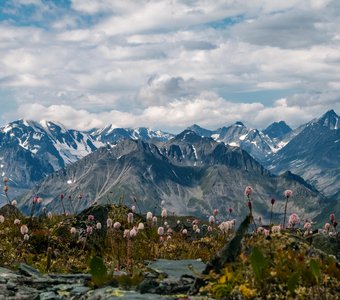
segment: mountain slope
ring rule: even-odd
[[[339,120],[339,116],[332,110],[323,115],[321,118],[314,120],[305,125],[303,130],[292,139],[281,151],[270,157],[268,167],[273,173],[280,173],[289,170],[301,176],[327,195],[330,196],[340,191],[340,129],[338,128]]]
[[[46,178],[41,184],[37,186],[20,201],[20,205],[24,210],[29,211],[31,203],[31,197],[37,194],[44,199],[43,205],[49,210],[61,212],[59,195],[63,192],[66,196],[71,196],[74,205],[78,211],[87,207],[93,203],[119,202],[122,198],[125,203],[130,205],[134,204],[130,197],[135,196],[137,200],[137,206],[144,211],[150,210],[159,213],[160,203],[164,200],[169,211],[180,215],[191,214],[199,216],[210,214],[214,208],[219,208],[222,212],[231,206],[238,215],[248,212],[243,194],[244,187],[251,184],[254,188],[254,209],[256,214],[267,216],[270,205],[269,199],[273,197],[280,199],[274,209],[274,213],[278,216],[282,214],[284,202],[282,194],[285,189],[290,188],[294,190],[296,201],[291,201],[289,210],[296,212],[305,217],[313,217],[316,213],[316,209],[326,205],[326,199],[316,191],[310,188],[302,179],[298,181],[288,176],[274,176],[270,174],[248,154],[239,148],[227,146],[222,143],[218,143],[209,138],[202,138],[196,135],[191,131],[186,131],[167,143],[154,144],[131,140],[121,140],[112,145],[100,149],[66,168],[54,173]],[[70,203],[66,203],[67,208],[71,209]],[[309,201],[309,207],[304,204]],[[77,198],[80,193],[84,196]]]

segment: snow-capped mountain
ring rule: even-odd
[[[165,141],[171,139],[174,135],[159,130],[155,131],[148,128],[143,127],[137,128],[114,128],[111,124],[101,129],[91,131],[91,136],[98,141],[104,143],[112,143],[122,139],[133,139],[135,140],[140,139],[144,141],[150,141],[148,140],[159,141]]]
[[[242,122],[239,121],[234,124],[230,126],[217,129],[213,131],[207,130],[196,125],[187,128],[193,131],[199,135],[206,137],[210,137],[219,142],[223,142],[231,146],[238,147],[246,151],[251,155],[258,161],[261,162],[265,161],[267,156],[278,151],[282,145],[279,140],[275,141],[265,134],[257,129],[251,129],[246,127]]]
[[[328,196],[339,194],[340,188],[340,138],[339,117],[332,109],[318,119],[313,120],[299,127],[297,132],[287,145],[274,155],[271,155],[265,165],[270,171],[278,174],[289,170],[301,176],[306,180]]]
[[[51,164],[54,170],[57,170],[64,167],[69,164],[74,162],[87,155],[98,148],[97,147],[102,145],[95,141],[91,136],[79,131],[66,129],[62,124],[46,121],[37,122],[28,120],[19,120],[8,124],[4,127],[0,129],[0,148],[9,144],[14,144],[29,151],[34,155],[43,159]]]
[[[66,129],[63,125],[57,123],[44,121],[38,122],[22,119],[10,123],[5,126],[0,128],[0,169],[2,177],[8,177],[12,186],[16,188],[11,190],[11,196],[21,192],[21,189],[29,188],[35,183],[54,171],[56,171],[82,158],[97,149],[101,144],[88,135],[79,131]],[[3,184],[1,180],[0,186]]]
[[[282,215],[284,204],[283,191],[288,188],[292,188],[296,199],[308,198],[310,203],[308,207],[301,201],[290,202],[290,207],[303,218],[311,218],[319,212],[316,208],[324,207],[328,204],[327,199],[317,191],[304,182],[301,178],[288,172],[279,176],[273,176],[246,152],[238,147],[234,147],[219,143],[210,138],[201,137],[190,130],[186,130],[167,142],[156,143],[139,140],[123,139],[99,149],[86,157],[51,175],[25,195],[20,202],[20,206],[26,211],[30,209],[32,196],[37,194],[42,197],[48,210],[62,212],[59,197],[61,193],[71,197],[75,210],[80,211],[94,203],[115,203],[122,198],[127,205],[137,205],[139,210],[145,212],[149,210],[159,213],[162,200],[169,210],[180,215],[192,215],[203,216],[212,212],[217,206],[222,212],[231,207],[237,215],[246,215],[247,207],[242,196],[245,185],[251,185],[256,188],[254,194],[254,207],[255,213],[267,218],[270,210],[270,198],[275,197],[278,201],[274,208],[274,215],[278,217]],[[66,209],[72,210],[72,206],[66,203]],[[75,184],[68,184],[69,181],[76,179]],[[83,196],[80,201],[77,196],[80,192]],[[137,202],[132,201],[133,196]]]

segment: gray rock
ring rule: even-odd
[[[169,276],[179,279],[184,275],[194,276],[196,272],[196,274],[200,274],[204,269],[205,265],[202,261],[198,260],[172,260],[160,259],[149,263],[148,268],[155,271],[167,274]]]
[[[40,278],[44,276],[39,272],[39,271],[32,267],[24,263],[21,263],[19,267],[19,272],[24,275],[29,276]]]

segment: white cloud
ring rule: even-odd
[[[0,93],[12,97],[1,101],[11,101],[20,106],[19,112],[3,111],[7,116],[32,118],[41,115],[46,119],[50,117],[72,127],[99,125],[106,122],[124,126],[139,126],[146,125],[177,130],[193,123],[214,127],[238,120],[244,120],[252,126],[265,126],[268,122],[286,118],[292,124],[297,124],[330,108],[339,109],[337,94],[340,88],[339,19],[336,12],[340,9],[339,2],[315,0],[306,2],[296,0],[286,1],[204,1],[153,1],[73,0],[69,9],[37,0],[17,0],[6,8],[10,17],[0,23]],[[35,16],[27,16],[27,20],[40,21],[39,25],[32,21],[29,25],[14,21],[13,17],[20,7],[27,5],[36,5]],[[236,97],[222,96],[244,92],[249,96],[241,101]],[[273,91],[272,99],[261,99],[261,91]],[[34,103],[36,114],[28,103]],[[283,95],[284,100],[273,102]],[[65,109],[68,113],[63,114],[60,109]]]

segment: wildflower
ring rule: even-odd
[[[210,216],[209,218],[209,222],[210,224],[214,224],[215,222],[215,217],[214,216]]]
[[[291,190],[285,190],[284,192],[284,196],[287,198],[291,197],[293,193],[293,191]]]
[[[15,219],[14,221],[14,225],[18,225],[22,222],[18,219]]]
[[[285,190],[284,193],[285,198],[286,196],[285,206],[284,213],[283,228],[285,228],[286,218],[287,208],[288,200],[292,195],[293,191],[292,193],[292,190]]]
[[[137,233],[136,229],[134,228],[130,230],[129,235],[132,239],[133,238],[136,237]]]
[[[188,233],[187,229],[183,229],[182,232],[182,233],[185,237]]]
[[[171,241],[172,238],[169,234],[167,237],[167,241]]]
[[[10,188],[6,185],[6,187],[5,185],[3,189],[5,194],[6,193],[7,193],[9,189]]]
[[[328,223],[325,223],[324,228],[327,232],[330,230],[330,226],[332,226]]]
[[[196,231],[198,229],[198,225],[194,224],[193,226],[193,230]]]
[[[96,229],[99,230],[103,229],[102,228],[102,225],[99,221],[96,225]]]
[[[139,223],[138,226],[138,230],[144,230],[144,224],[143,223]]]
[[[77,231],[75,227],[71,227],[70,232],[73,236],[75,233],[76,235]]]
[[[153,217],[153,214],[151,212],[147,212],[146,216],[146,220],[151,221]]]
[[[308,231],[309,230],[311,229],[312,225],[310,222],[306,222],[304,225],[304,229]]]
[[[22,225],[20,229],[21,234],[24,235],[28,233],[28,229],[27,225]]]
[[[0,223],[4,223],[5,219],[3,215],[0,215]]]
[[[39,198],[40,197],[36,196],[34,197],[33,198],[33,204],[38,204],[39,202]]]
[[[17,201],[16,200],[12,200],[11,204],[13,205],[11,206],[16,206],[17,205]]]
[[[167,218],[167,210],[165,209],[163,209],[161,213],[161,217],[164,219]]]
[[[281,231],[281,226],[279,225],[277,226],[272,226],[272,229],[271,229],[273,233],[280,233]]]
[[[131,211],[134,213],[136,211],[136,207],[134,205],[131,207]]]
[[[214,209],[213,212],[214,217],[215,216],[218,215],[218,211],[219,213],[218,209]]]
[[[125,238],[129,238],[130,236],[130,230],[129,229],[125,229],[123,233],[123,237]]]
[[[160,236],[159,239],[160,242],[162,243],[164,241],[163,236]]]
[[[269,236],[270,232],[269,230],[265,229],[264,230],[264,234],[265,236]]]
[[[92,215],[88,215],[88,221],[94,221],[94,216]]]
[[[264,228],[262,227],[258,227],[257,229],[257,233],[261,234],[264,233]]]
[[[5,184],[9,181],[8,177],[4,177],[3,180],[3,181]]]
[[[157,217],[155,215],[152,219],[152,222],[155,224],[157,224]]]
[[[210,226],[208,226],[207,230],[209,231],[207,232],[212,232],[213,230],[214,229]]]
[[[300,220],[297,214],[294,213],[290,215],[288,221],[289,226],[294,228],[294,226],[300,223]]]
[[[119,222],[115,222],[113,225],[113,226],[115,229],[119,229],[121,227],[121,223]]]
[[[52,212],[48,212],[48,214],[47,215],[49,219],[51,219],[53,215],[52,216]]]
[[[87,226],[86,230],[87,234],[90,234],[88,235],[92,234],[93,230],[93,227],[91,226]]]
[[[331,213],[330,216],[330,221],[333,225],[334,220],[335,222],[335,217],[334,213]]]
[[[180,224],[182,222],[179,220],[177,220],[177,224]]]
[[[168,222],[164,222],[164,226],[168,226]]]
[[[112,227],[113,223],[112,219],[110,218],[108,218],[106,222],[107,223],[107,227],[110,228]]]
[[[200,233],[200,229],[198,227],[195,231],[196,234],[199,234]]]
[[[165,203],[165,201],[163,199],[161,202],[161,207],[164,207]]]
[[[127,218],[127,222],[130,224],[134,223],[133,222],[133,213],[129,212],[131,213],[128,213]]]
[[[164,233],[164,228],[163,227],[159,227],[157,231],[158,235],[162,236]]]
[[[167,227],[167,232],[168,236],[170,234],[172,234],[173,230],[169,227],[168,229]]]
[[[247,196],[249,198],[253,191],[252,187],[248,186],[245,188],[244,195]]]
[[[29,240],[29,235],[27,234],[24,235],[24,240],[27,241]]]

